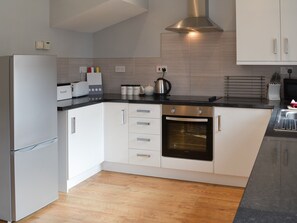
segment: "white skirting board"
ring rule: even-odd
[[[92,176],[100,172],[102,169],[101,165],[98,165],[70,179],[63,183],[61,182],[59,182],[59,191],[67,193],[71,188],[75,186]]]
[[[237,177],[231,176],[221,175],[210,173],[205,173],[193,171],[189,171],[172,169],[153,167],[142,166],[138,165],[121,164],[117,163],[105,162],[102,165],[102,170],[131,174],[135,174],[139,175],[156,177],[172,179],[189,181],[205,183],[216,184],[221,185],[241,187],[245,187],[249,178],[241,177]]]

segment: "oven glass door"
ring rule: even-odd
[[[206,160],[210,161],[213,160],[213,145],[212,118],[190,117],[183,117],[163,116],[162,121],[162,131],[163,135],[162,148],[162,155],[168,157],[173,157],[190,159],[201,160]]]

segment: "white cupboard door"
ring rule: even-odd
[[[282,55],[282,60],[285,61],[293,62],[297,62],[297,31],[296,27],[297,15],[296,11],[297,9],[297,1],[295,0],[281,0],[281,27]]]
[[[104,141],[105,161],[121,163],[128,163],[128,103],[104,103]]]
[[[98,105],[93,105],[70,110],[68,112],[68,167],[69,165],[68,179],[70,179],[94,167],[99,164],[103,160],[101,151],[102,147],[102,129],[100,126],[100,121],[102,124],[102,104],[96,104]]]
[[[267,127],[271,114],[271,110],[267,109],[256,109],[234,108],[219,108],[215,107],[215,122],[216,122],[214,138],[214,172],[217,174],[230,175],[234,176],[249,177]]]
[[[280,39],[280,19],[279,0],[236,0],[236,7],[237,39],[237,63],[244,62],[273,62],[280,61],[281,40]],[[292,13],[296,15],[296,12]]]

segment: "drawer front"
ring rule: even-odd
[[[160,134],[161,130],[161,121],[160,119],[156,119],[138,118],[129,118],[129,133],[149,134]]]
[[[161,149],[161,142],[160,135],[144,134],[140,134],[130,133],[129,136],[129,148],[139,149],[144,150],[153,150],[160,151]]]
[[[147,166],[160,167],[160,156],[161,156],[159,151],[140,150],[134,149],[129,149],[129,162],[130,164]]]
[[[152,118],[161,118],[161,105],[142,104],[141,104],[129,104],[129,117],[135,117]]]

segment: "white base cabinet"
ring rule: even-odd
[[[79,108],[58,112],[58,118],[59,152],[59,191],[67,192],[70,188],[79,183],[100,170],[100,164],[104,161],[103,138],[103,111],[102,104],[97,104]]]
[[[104,103],[104,141],[105,157],[105,161],[111,162],[122,163],[128,163],[128,103],[110,103],[106,102],[108,103]]]
[[[72,187],[83,181],[101,170],[101,162],[103,169],[107,170],[152,176],[162,177],[237,186],[244,186],[250,174],[271,115],[271,109],[258,109],[214,107],[214,158],[212,162],[189,160],[184,159],[161,157],[162,136],[161,131],[161,105],[107,102],[64,111],[58,112],[59,156],[59,190],[66,193]]]
[[[272,111],[268,109],[257,109],[235,108],[215,107],[214,149],[214,173],[216,174],[229,175],[243,177],[249,177],[264,136]]]
[[[129,104],[129,143],[128,141],[129,149],[129,164],[148,166],[156,167],[160,167],[161,151],[161,105],[143,104]]]

